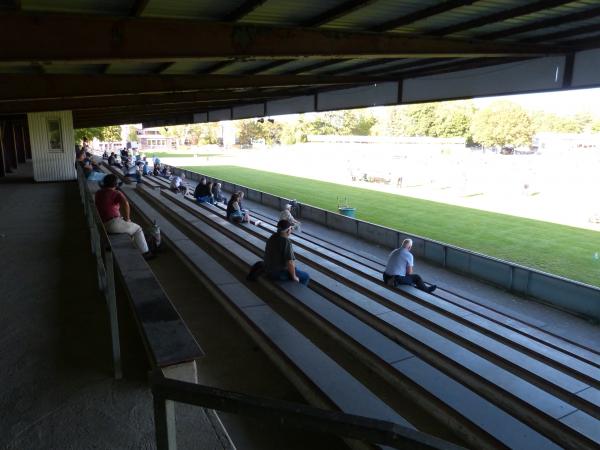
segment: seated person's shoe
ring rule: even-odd
[[[142,255],[146,261],[150,260],[155,258],[155,254],[149,251],[147,252],[142,254]]]
[[[428,293],[432,293],[436,290],[437,286],[435,285],[430,285],[428,289],[427,290]]]

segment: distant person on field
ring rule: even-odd
[[[182,173],[181,176],[175,175],[172,178],[170,182],[170,188],[173,192],[186,194],[188,189],[186,185],[184,184],[185,174]]]
[[[206,178],[202,177],[200,181],[196,187],[193,195],[198,203],[207,203],[214,204],[214,200],[211,191],[212,184],[208,183]]]
[[[153,255],[149,252],[147,243],[140,225],[131,222],[130,217],[130,206],[124,194],[116,189],[118,184],[117,177],[113,174],[108,174],[104,179],[102,188],[95,195],[95,204],[102,221],[107,232],[116,234],[125,233],[132,237],[136,245],[146,259],[150,259]]]
[[[286,220],[292,224],[294,231],[299,232],[301,232],[301,222],[295,219],[292,214],[291,211],[292,205],[290,204],[286,204],[283,211],[282,210],[279,216],[279,220]]]
[[[216,181],[213,185],[212,190],[211,190],[213,198],[215,202],[219,202],[227,204],[228,202],[226,198],[222,193],[221,187],[221,183],[217,182]]]
[[[277,230],[267,241],[265,250],[264,267],[265,272],[270,279],[281,281],[293,281],[307,286],[310,277],[307,273],[296,269],[295,258],[291,241],[289,239],[293,229],[293,224],[286,220],[280,220],[277,225]]]
[[[402,243],[401,247],[392,251],[389,256],[385,270],[383,274],[383,281],[387,284],[395,287],[399,285],[412,285],[423,291],[430,293],[436,289],[436,285],[430,285],[428,288],[420,276],[413,273],[414,261],[413,255],[410,253],[413,243],[411,239],[405,239]]]

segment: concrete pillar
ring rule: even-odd
[[[52,112],[28,113],[28,123],[33,165],[34,177],[35,181],[59,181],[76,179],[75,163],[74,131],[71,111],[54,111]]]

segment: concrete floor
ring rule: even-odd
[[[146,383],[144,367],[125,366],[127,377],[116,382],[111,375],[110,342],[105,305],[97,290],[94,262],[90,253],[89,241],[76,182],[34,184],[31,179],[31,165],[26,165],[0,182],[0,253],[1,257],[0,334],[0,449],[30,450],[107,449],[155,449],[152,398]],[[217,448],[214,431],[198,408],[181,407],[177,409],[178,428],[181,432],[180,448]]]

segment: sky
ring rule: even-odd
[[[512,101],[519,104],[529,110],[541,110],[562,115],[572,115],[581,111],[588,111],[595,115],[600,116],[600,87],[593,89],[586,89],[554,92],[516,95],[497,97],[489,97],[474,99],[473,101],[477,107],[485,107],[496,100],[504,99]]]

